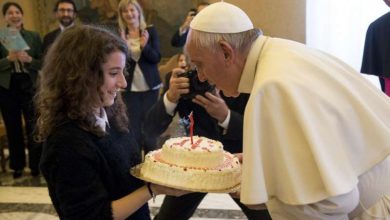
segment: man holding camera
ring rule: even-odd
[[[176,111],[181,118],[188,116],[192,110],[194,121],[194,135],[204,136],[213,139],[221,141],[224,145],[224,149],[232,153],[238,153],[242,152],[242,140],[243,118],[244,109],[248,99],[248,94],[243,94],[236,98],[230,98],[226,97],[220,92],[206,82],[200,82],[195,71],[188,72],[181,68],[174,68],[168,81],[170,82],[165,83],[164,92],[161,99],[151,108],[147,115],[144,127],[144,132],[150,142],[148,145],[156,147],[157,138],[166,130],[172,121]],[[189,219],[193,214],[204,197],[207,193],[192,193],[179,197],[174,197],[166,196],[158,214],[155,219],[159,220],[172,219]],[[246,215],[248,219],[270,219],[267,210],[250,210],[237,199],[234,199]]]
[[[189,25],[196,14],[209,5],[209,3],[205,2],[199,2],[196,9],[190,9],[183,23],[180,27],[178,31],[173,35],[171,41],[171,45],[174,47],[183,47],[186,41],[187,36],[189,28]]]

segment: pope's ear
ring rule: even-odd
[[[234,58],[234,51],[233,47],[227,42],[222,40],[219,43],[219,45],[221,49],[224,56],[225,61],[227,62],[231,62]]]

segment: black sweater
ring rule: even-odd
[[[134,191],[143,185],[143,182],[131,176],[129,172],[129,168],[141,162],[140,151],[133,138],[130,133],[120,133],[107,127],[107,131],[108,135],[100,138],[79,128],[75,123],[68,122],[63,125],[58,127],[50,136],[44,145],[40,166],[42,172],[47,182],[51,199],[60,219],[112,219],[112,213],[111,202],[120,198]],[[150,214],[147,204],[146,204],[127,219],[138,219],[136,220],[150,219]]]

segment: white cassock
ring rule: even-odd
[[[390,99],[353,69],[335,57],[293,41],[261,36],[254,43],[249,53],[239,85],[239,93],[251,93],[244,116],[243,168],[241,190],[241,201],[245,204],[260,204],[276,199],[282,203],[294,206],[311,204],[355,191],[360,177],[381,162],[389,174],[390,163],[383,163],[390,153]],[[390,174],[382,178],[389,183],[384,190],[386,194],[381,194],[378,200],[385,201],[390,194]],[[305,219],[303,216],[295,219]]]

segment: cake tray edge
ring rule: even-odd
[[[172,185],[168,184],[152,179],[146,177],[142,175],[140,171],[143,164],[142,163],[135,166],[130,169],[130,174],[137,178],[147,182],[149,182],[165,186],[177,189],[183,190],[196,192],[211,193],[232,193],[237,192],[240,188],[240,184],[238,184],[235,186],[225,189],[218,189],[212,190],[214,189],[209,190],[203,189],[187,188],[185,187]]]

